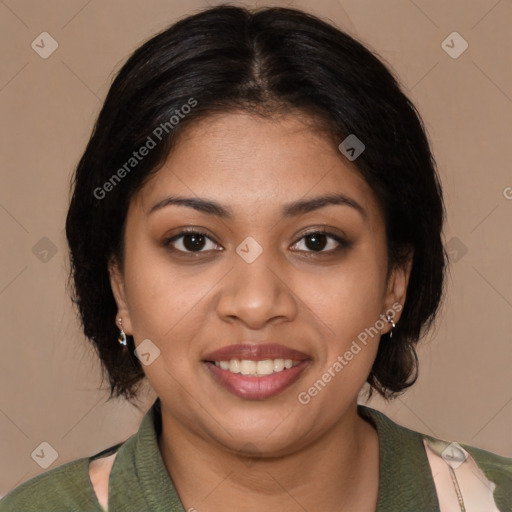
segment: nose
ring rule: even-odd
[[[234,267],[225,277],[217,304],[217,312],[220,318],[229,322],[238,321],[251,329],[262,329],[268,324],[291,321],[295,318],[298,309],[296,298],[286,278],[286,273],[279,269],[276,263],[266,256],[266,250],[250,264],[237,255],[234,258]]]

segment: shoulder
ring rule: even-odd
[[[90,457],[83,457],[61,465],[34,477],[17,486],[0,500],[0,512],[22,511],[27,512],[54,512],[58,510],[64,510],[100,512],[104,512],[99,503],[89,476],[89,467],[91,463],[114,452],[121,445],[117,445]]]
[[[498,471],[503,472],[506,477],[512,478],[512,458],[505,457],[483,449],[461,442],[452,441],[438,438],[413,430],[396,423],[380,411],[364,406],[359,405],[358,410],[364,417],[373,419],[374,424],[378,425],[380,431],[393,434],[393,437],[400,438],[409,438],[419,440],[426,440],[430,448],[446,460],[449,460],[449,446],[460,446],[478,462],[479,466],[484,467],[491,471]]]
[[[512,458],[502,456],[465,443],[441,439],[409,429],[396,423],[381,412],[361,405],[358,409],[363,416],[372,420],[385,441],[391,445],[394,460],[400,460],[400,464],[407,466],[407,462],[414,461],[409,467],[418,467],[428,460],[429,478],[435,484],[440,501],[448,499],[443,495],[444,481],[450,489],[454,480],[458,493],[467,496],[468,503],[477,499],[488,501],[489,505],[485,510],[512,510]]]
[[[512,479],[512,458],[501,456],[492,452],[487,451],[483,449],[462,443],[460,443],[479,463],[480,466],[490,470],[496,469],[505,472],[510,479]]]
[[[433,443],[444,443],[448,445],[440,455],[449,465],[450,463],[450,449],[461,449],[462,453],[460,457],[460,462],[463,463],[469,459],[473,459],[478,467],[489,481],[494,482],[497,486],[497,493],[508,499],[507,503],[512,507],[512,458],[502,456],[492,452],[461,442],[451,442],[439,440],[425,435],[423,436],[432,448]],[[457,460],[451,466],[457,466]]]
[[[436,482],[443,479],[447,482],[451,479],[461,498],[468,504],[477,504],[488,512],[512,510],[512,459],[463,443],[442,440],[426,435],[422,435],[429,460],[438,490],[440,501],[445,506],[450,499],[448,495],[442,492],[442,484]]]
[[[424,434],[420,434],[431,450],[453,466],[457,466],[460,461],[462,463],[470,457],[475,460],[477,464],[488,476],[492,475],[494,477],[499,476],[500,479],[512,486],[512,459],[462,442],[450,441],[440,439]]]

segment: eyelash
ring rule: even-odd
[[[351,244],[339,236],[324,229],[321,228],[313,230],[302,235],[293,245],[295,245],[302,240],[312,235],[322,234],[335,241],[339,244],[337,248],[327,251],[323,250],[318,252],[309,250],[306,251],[302,250],[297,252],[306,253],[314,257],[321,257],[327,255],[331,255],[349,247]],[[172,251],[193,257],[198,257],[196,256],[209,251],[185,251],[171,247],[170,247],[172,243],[187,235],[199,235],[207,238],[212,242],[216,243],[207,233],[195,228],[188,228],[171,237],[164,240],[162,245]]]

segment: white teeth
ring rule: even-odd
[[[229,371],[233,372],[234,373],[240,373],[240,364],[239,360],[235,360],[230,360],[229,363]]]
[[[274,362],[274,372],[279,372],[283,370],[285,366],[284,360],[282,359],[275,359]]]
[[[251,360],[241,360],[240,363],[240,369],[242,374],[244,375],[248,375],[256,373],[256,362]]]
[[[283,371],[284,369],[288,369],[298,365],[300,361],[295,361],[288,359],[276,358],[278,359],[267,359],[258,361],[233,359],[228,361],[215,361],[214,364],[224,370],[228,370],[233,373],[240,373],[247,376],[264,376]]]
[[[256,367],[256,373],[259,375],[269,375],[273,373],[274,369],[274,364],[273,360],[269,359],[261,361],[258,361]]]

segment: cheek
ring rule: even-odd
[[[318,327],[322,329],[324,343],[319,348],[318,363],[305,381],[297,397],[298,402],[307,407],[308,414],[313,416],[322,415],[327,423],[336,421],[340,412],[350,400],[354,399],[366,380],[376,356],[380,339],[380,331],[384,326],[380,317],[383,312],[382,308],[383,280],[385,276],[378,257],[365,258],[361,257],[318,282],[309,297],[307,303],[312,312]]]
[[[187,394],[179,383],[187,382],[195,368],[198,358],[198,347],[194,340],[204,338],[201,332],[205,324],[206,312],[204,308],[207,290],[214,286],[215,280],[209,286],[204,275],[191,277],[191,272],[185,273],[177,268],[172,269],[161,257],[156,257],[141,249],[134,249],[126,268],[129,278],[126,285],[129,298],[130,315],[135,346],[141,346],[152,354],[150,364],[143,365],[143,370],[150,384],[159,396],[165,395],[171,385],[176,406],[189,400]],[[148,338],[155,347],[146,343]],[[153,360],[153,353],[157,355]]]
[[[296,281],[300,290],[300,296],[311,310],[331,329],[331,335],[342,345],[356,336],[364,329],[375,324],[383,310],[383,301],[385,285],[385,269],[379,256],[378,248],[374,247],[363,250],[354,251],[343,263],[320,276],[305,275]]]
[[[163,349],[165,340],[172,339],[175,333],[185,324],[190,328],[190,323],[196,313],[194,309],[205,295],[208,286],[205,282],[204,276],[200,279],[197,275],[191,274],[190,268],[180,269],[178,265],[171,266],[165,252],[146,240],[140,240],[139,243],[133,243],[127,251],[125,263],[126,289],[129,305],[133,335],[136,343],[146,338],[151,339]],[[201,323],[194,322],[194,326]]]

